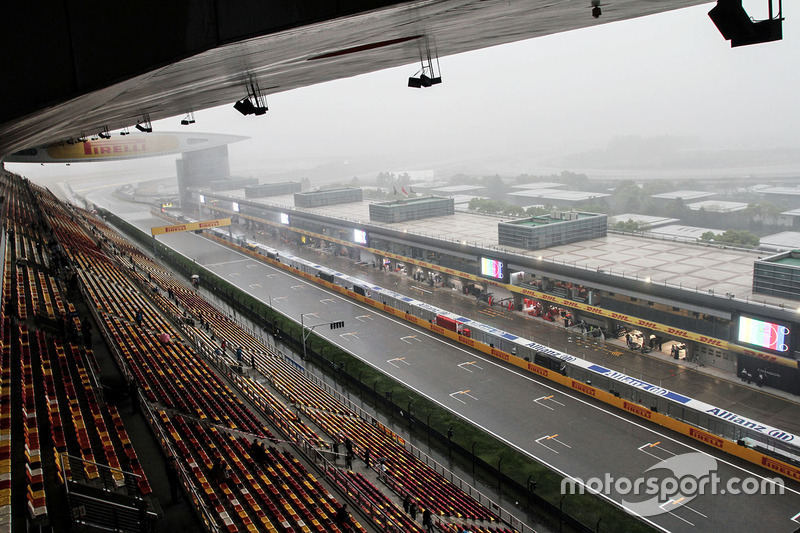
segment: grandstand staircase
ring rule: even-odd
[[[144,533],[151,530],[150,524],[156,520],[163,514],[156,499],[144,499],[138,494],[137,480],[138,476],[131,472],[125,472],[110,468],[104,465],[89,464],[82,458],[61,454],[60,459],[63,471],[75,472],[79,475],[67,477],[65,485],[67,505],[73,531],[114,531],[122,533]],[[93,465],[100,474],[93,480],[82,474],[88,470]],[[125,480],[120,486],[114,479],[121,473]]]

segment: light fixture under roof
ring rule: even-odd
[[[434,50],[432,51],[429,39],[426,38],[424,44],[420,48],[420,59],[421,67],[414,76],[408,78],[408,87],[417,88],[425,88],[442,83],[441,73],[439,64],[438,53]]]
[[[707,13],[725,39],[731,41],[731,47],[735,47],[781,40],[782,36],[782,0],[778,0],[778,12],[776,17],[773,11],[773,0],[768,0],[768,20],[754,21],[747,13],[742,4],[742,0],[718,0],[716,6]]]
[[[258,116],[264,115],[268,110],[266,96],[262,94],[256,80],[251,79],[247,87],[247,96],[235,102],[233,106],[237,111],[246,116],[252,114]]]
[[[136,129],[144,133],[150,133],[153,131],[152,126],[150,119],[149,114],[144,114],[141,120],[137,121]]]

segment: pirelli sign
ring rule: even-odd
[[[218,227],[231,226],[231,218],[224,218],[183,224],[155,227],[151,228],[151,236],[189,231],[193,231],[213,228]]]

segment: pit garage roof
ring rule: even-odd
[[[295,210],[340,219],[343,225],[370,224],[407,232],[410,239],[416,234],[448,241],[459,241],[489,249],[500,249],[526,257],[530,260],[542,259],[636,279],[650,278],[653,283],[665,283],[690,290],[706,292],[710,289],[717,294],[734,294],[738,298],[753,299],[752,286],[753,263],[763,252],[732,249],[713,244],[694,244],[663,234],[660,239],[619,234],[610,234],[602,238],[532,251],[498,246],[497,223],[510,218],[475,214],[458,211],[453,215],[392,224],[373,223],[369,219],[369,203],[365,202]],[[255,200],[256,202],[294,210],[292,194]],[[756,294],[756,301],[780,306],[781,299]],[[716,230],[702,228],[692,228],[693,234]],[[244,197],[242,191],[229,191],[234,196]],[[690,234],[690,229],[678,231],[684,235]],[[672,228],[691,228],[673,224]]]

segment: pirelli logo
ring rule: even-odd
[[[577,381],[572,380],[571,385],[573,389],[591,396],[596,397],[596,391],[593,387],[589,386]]]
[[[652,411],[639,405],[624,401],[623,404],[623,408],[629,412],[646,419],[651,419],[652,415]]]
[[[766,456],[762,456],[762,466],[763,466],[782,475],[793,479],[800,482],[800,470],[772,459]]]
[[[192,231],[227,226],[231,225],[231,218],[225,218],[191,223],[157,227],[151,228],[151,236],[188,231]]]
[[[723,449],[724,439],[694,428],[689,428],[689,436],[719,449]]]
[[[134,142],[116,141],[95,142],[89,141],[83,143],[84,155],[106,155],[123,154],[141,152],[147,152],[147,147],[144,140]]]

